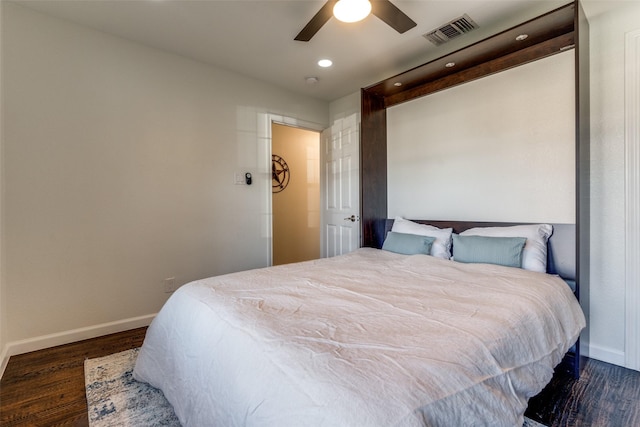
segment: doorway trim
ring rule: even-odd
[[[262,134],[258,136],[264,138],[265,153],[262,160],[265,173],[270,177],[271,169],[272,147],[272,125],[277,124],[319,132],[325,129],[328,126],[320,124],[288,116],[272,113],[260,114],[264,120]],[[273,265],[273,217],[272,200],[271,179],[264,179],[266,195],[267,193],[264,220],[266,221],[263,225],[267,233],[268,244],[267,245],[268,250],[267,259],[269,267]]]

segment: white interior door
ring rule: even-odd
[[[359,127],[358,116],[356,114],[342,119],[336,120],[332,127],[322,132],[321,137],[321,195],[322,199],[321,242],[321,256],[328,257],[347,253],[359,247],[360,243],[359,192]]]

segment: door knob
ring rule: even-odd
[[[356,222],[359,218],[354,215],[349,216],[351,217],[344,218],[344,220],[347,220],[352,222]]]

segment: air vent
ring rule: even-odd
[[[461,35],[469,32],[479,27],[467,14],[466,14],[438,28],[422,35],[428,40],[437,46],[439,46]]]

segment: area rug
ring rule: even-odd
[[[134,380],[132,374],[139,349],[134,349],[99,358],[87,359],[84,364],[86,395],[87,399],[89,423],[90,427],[103,427],[126,426],[136,427],[157,426],[181,426],[172,408],[161,391],[141,382]]]
[[[181,426],[172,407],[165,398],[162,392],[144,383],[133,380],[132,373],[139,349],[133,349],[100,358],[88,359],[84,363],[86,392],[89,422],[90,427],[103,427],[126,426],[144,427],[159,426]],[[544,427],[546,426],[526,418],[523,427]]]

